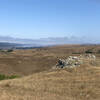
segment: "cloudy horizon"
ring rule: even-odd
[[[100,44],[100,42],[97,42],[97,40],[91,39],[84,37],[77,37],[73,36],[69,37],[53,37],[45,38],[35,39],[31,39],[23,38],[25,39],[21,38],[15,38],[8,36],[0,36],[0,42],[16,43],[19,44],[25,44],[26,47],[26,45],[29,46],[27,45],[35,47],[33,46],[41,46],[54,45],[69,44]]]
[[[17,38],[26,39],[30,39],[57,38],[69,37],[68,38],[75,36],[73,37],[78,37],[79,39],[83,37],[85,43],[85,40],[90,39],[86,42],[90,41],[89,42],[99,43],[100,31],[99,27],[100,25],[100,4],[98,1],[90,0],[41,0],[1,0],[0,3],[0,36]]]

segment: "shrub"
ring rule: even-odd
[[[92,53],[94,52],[90,49],[89,49],[84,52],[86,53]]]
[[[8,49],[7,52],[13,52],[13,49]]]
[[[0,80],[3,80],[7,78],[6,76],[1,74],[0,76]]]
[[[0,52],[3,52],[4,54],[5,50],[1,49],[0,49]]]
[[[8,77],[10,78],[8,79],[14,79],[20,77],[16,75],[12,75]]]
[[[0,80],[13,79],[20,77],[16,75],[7,76],[3,74],[0,74]]]

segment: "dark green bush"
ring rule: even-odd
[[[84,52],[86,53],[92,53],[94,52],[90,49],[89,49]]]
[[[0,74],[0,80],[13,79],[20,77],[16,75],[7,76],[3,74]]]
[[[13,52],[13,49],[8,49],[7,52]]]
[[[3,80],[8,78],[6,76],[1,74],[0,76],[0,80]]]
[[[12,75],[8,77],[10,78],[8,79],[14,79],[20,77],[16,75]]]

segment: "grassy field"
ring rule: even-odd
[[[88,46],[72,45],[62,45],[64,46],[59,46],[44,48],[37,49],[25,50],[14,50],[13,52],[9,52],[5,53],[6,52],[0,52],[0,74],[12,75],[13,74],[23,76],[28,75],[39,72],[46,71],[52,68],[57,63],[58,59],[63,58],[67,58],[69,56],[73,55],[77,55],[77,56],[84,53],[87,50],[93,49],[92,50],[94,53],[99,51],[100,50],[100,46]],[[100,57],[100,52],[95,54],[98,57]]]
[[[58,46],[46,48],[37,49],[25,50],[16,50],[10,53],[0,53],[0,73],[7,75],[14,75],[14,74],[22,76],[21,78],[12,79],[10,80],[6,80],[0,81],[0,100],[100,100],[100,55],[98,51],[100,50],[100,46],[89,46],[71,45],[65,45],[61,46]],[[59,58],[66,58],[70,55],[77,55],[84,54],[85,50],[86,52],[88,50],[92,50],[93,54],[95,54],[97,58],[96,62],[83,64],[79,67],[75,68],[57,69],[52,69],[53,66],[55,66]]]

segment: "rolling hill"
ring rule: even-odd
[[[37,48],[25,50],[15,50],[12,52],[0,52],[0,74],[9,75],[18,75],[21,77],[20,78],[4,80],[0,81],[0,100],[100,100],[100,78],[99,80],[100,74],[100,54],[98,51],[100,50],[100,46],[98,45],[86,45],[63,45],[59,46],[41,48]],[[84,54],[84,51],[92,49],[94,55],[95,54],[97,58],[97,59],[95,63],[88,63],[84,64],[79,67],[74,68],[56,69],[52,69],[56,64],[58,60],[59,59],[66,58],[71,55],[78,56],[81,54]]]

